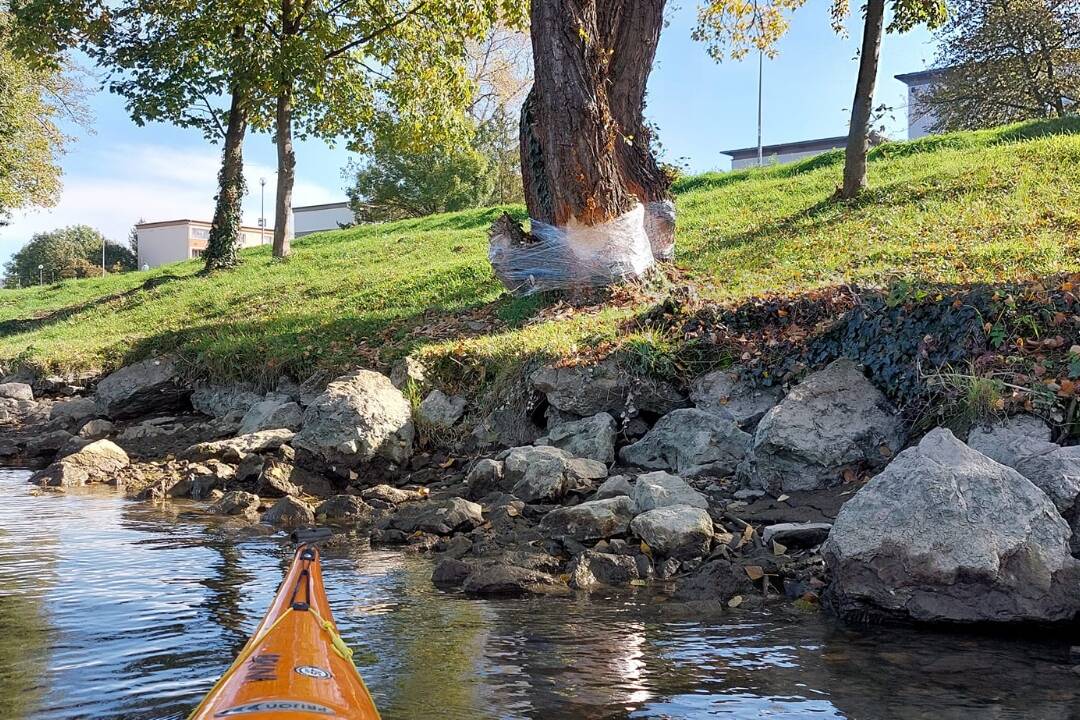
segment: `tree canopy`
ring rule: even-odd
[[[136,265],[136,259],[129,247],[107,240],[97,229],[84,225],[76,225],[56,230],[35,234],[5,265],[5,284],[35,284],[42,278],[47,281],[53,279],[101,276],[102,245],[105,244],[105,264],[108,271],[133,270]]]

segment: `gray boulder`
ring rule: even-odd
[[[840,615],[858,617],[896,617],[928,622],[1000,622],[1068,620],[1080,612],[1080,574],[1076,560],[1069,553],[1069,528],[1047,496],[1023,476],[968,447],[943,428],[930,432],[917,446],[906,450],[842,506],[823,552],[832,576],[826,599]]]
[[[1062,515],[1068,518],[1076,515],[1080,505],[1080,446],[1063,447],[1052,443],[1044,443],[1038,446],[1031,447],[1016,459],[1014,467],[1017,471],[1046,493]]]
[[[767,413],[756,428],[751,451],[738,472],[753,487],[775,493],[819,490],[841,484],[845,469],[874,469],[883,465],[897,453],[905,441],[904,422],[886,399],[865,377],[857,365],[849,359],[840,359],[808,377],[788,394],[782,402]]]
[[[361,496],[364,500],[381,502],[390,505],[397,505],[402,503],[422,500],[427,498],[427,494],[423,491],[398,488],[385,484],[381,484],[363,490]]]
[[[468,488],[468,496],[473,499],[478,499],[498,490],[502,487],[504,475],[504,466],[502,462],[487,458],[482,458],[475,463],[466,476],[466,481]]]
[[[285,495],[300,496],[304,495],[319,498],[328,498],[335,494],[334,485],[323,476],[277,459],[267,459],[263,466],[257,482],[257,492],[263,497],[279,497]]]
[[[29,384],[18,382],[4,382],[0,384],[0,398],[7,398],[15,400],[34,401],[34,396],[32,388]]]
[[[663,507],[679,505],[686,505],[702,509],[708,509],[707,498],[678,477],[662,471],[657,471],[638,476],[631,495],[637,513],[642,513]]]
[[[504,461],[505,482],[515,496],[527,502],[553,501],[560,499],[568,492],[591,489],[593,481],[605,478],[607,474],[606,466],[596,461],[573,457],[565,451],[549,446],[522,446],[510,450]]]
[[[969,431],[968,444],[977,451],[1001,464],[1014,467],[1022,455],[1030,454],[1033,447],[1046,445],[1051,439],[1051,429],[1041,418],[1027,414],[1019,414],[1002,421],[987,425],[978,426]]]
[[[392,367],[389,378],[394,387],[401,389],[410,383],[422,386],[427,383],[426,376],[426,370],[422,362],[418,358],[407,356],[395,362]]]
[[[629,477],[625,475],[616,475],[608,478],[601,484],[593,497],[594,500],[601,500],[623,496],[632,496],[633,492],[634,486]]]
[[[671,470],[687,477],[707,473],[724,476],[732,474],[744,459],[752,437],[740,429],[730,416],[690,408],[675,410],[661,418],[641,440],[622,449],[619,454],[623,462],[647,468]]]
[[[548,429],[547,434],[536,441],[535,445],[547,445],[562,449],[574,456],[591,459],[607,464],[613,463],[615,457],[616,423],[610,414],[602,412],[590,417],[558,424]]]
[[[566,589],[554,577],[541,571],[503,563],[490,563],[475,566],[462,583],[462,590],[469,594],[488,597],[516,597],[548,594],[561,588]]]
[[[459,396],[448,396],[438,389],[434,389],[418,406],[417,413],[421,421],[433,426],[443,428],[449,428],[456,424],[463,416],[467,405],[466,399]]]
[[[253,391],[250,386],[241,384],[221,385],[212,385],[200,384],[193,389],[190,399],[193,409],[204,415],[216,418],[224,418],[234,414],[243,417],[251,407],[263,400],[263,396]]]
[[[88,397],[75,397],[70,399],[56,402],[51,406],[49,417],[51,422],[73,429],[81,426],[88,420],[97,416],[99,412],[98,404],[95,399]]]
[[[676,600],[687,602],[703,602],[726,603],[736,595],[744,595],[754,592],[755,588],[743,567],[723,558],[718,558],[706,563],[690,576],[677,580],[675,587],[674,596]]]
[[[126,419],[154,412],[158,413],[188,407],[191,391],[183,384],[176,359],[170,356],[146,359],[122,368],[102,379],[96,387],[96,397],[101,412],[111,419]]]
[[[47,404],[40,404],[35,401],[0,397],[0,424],[34,424],[44,421],[48,416],[49,411]]]
[[[483,524],[482,509],[480,505],[458,497],[405,504],[399,507],[396,513],[379,524],[381,528],[401,531],[406,534],[425,532],[440,535],[449,535],[458,531],[467,532]]]
[[[66,456],[30,477],[30,482],[46,486],[75,487],[93,483],[117,484],[117,473],[130,464],[130,460],[124,450],[110,441],[104,439],[90,443],[77,452]]]
[[[316,518],[321,522],[346,522],[353,523],[371,520],[374,512],[373,508],[356,496],[350,495],[335,495],[322,502],[315,510]]]
[[[332,381],[305,411],[302,430],[296,436],[294,445],[329,463],[355,466],[378,457],[400,464],[411,456],[414,436],[411,408],[405,397],[384,375],[368,370],[358,370]]]
[[[209,511],[215,514],[227,516],[240,516],[255,520],[258,516],[258,509],[261,501],[257,495],[248,492],[237,490],[227,492],[217,501],[210,506]]]
[[[712,519],[707,512],[699,508],[686,505],[673,505],[650,510],[635,517],[630,526],[634,534],[645,542],[656,552],[663,556],[684,559],[693,558],[707,554],[714,534]]]
[[[739,426],[744,427],[753,426],[773,407],[779,403],[784,395],[779,387],[768,387],[754,383],[745,369],[737,366],[726,369],[713,371],[694,380],[691,385],[690,394],[691,400],[698,409],[719,414],[729,414]]]
[[[269,430],[283,428],[294,431],[300,430],[303,420],[303,411],[297,403],[285,397],[275,396],[260,401],[249,408],[241,421],[239,434],[248,434],[264,430]]]
[[[263,513],[261,520],[265,523],[277,526],[290,527],[295,527],[315,524],[315,513],[310,505],[295,497],[286,495],[278,500],[270,509]]]
[[[662,415],[687,404],[685,396],[669,383],[629,373],[613,360],[605,360],[595,365],[566,367],[546,366],[536,371],[530,378],[533,387],[545,395],[549,403],[559,410],[586,418],[605,411],[617,418],[632,417],[642,410]]]
[[[600,586],[625,586],[640,577],[635,558],[627,555],[618,555],[587,550],[581,553],[572,560],[567,570],[569,577],[568,583],[571,588],[588,590]]]
[[[549,512],[541,519],[540,528],[547,535],[556,539],[569,538],[578,541],[605,539],[626,533],[635,513],[634,503],[627,497],[622,496],[608,499],[588,501],[575,506],[557,508]]]
[[[104,438],[108,436],[113,432],[114,428],[113,424],[107,420],[101,419],[94,419],[88,421],[82,425],[77,434],[78,437],[90,440],[95,440]]]
[[[249,454],[266,452],[276,450],[294,439],[294,433],[286,428],[261,431],[222,440],[199,443],[188,448],[181,454],[181,458],[195,461],[211,459],[218,459],[235,462],[239,462]]]

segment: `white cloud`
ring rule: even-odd
[[[113,240],[124,241],[130,229],[138,220],[155,221],[185,218],[209,220],[212,216],[220,149],[213,147],[186,148],[155,144],[113,143],[88,149],[85,166],[65,176],[62,194],[57,206],[15,214],[8,226],[0,227],[0,258],[13,253],[35,233],[75,224],[91,224]],[[260,176],[268,179],[265,190],[267,223],[272,226],[276,185],[276,168],[255,162],[245,164],[248,191],[244,203],[245,224],[257,225],[260,211]],[[300,205],[339,201],[345,198],[340,190],[298,178],[294,186],[293,205]]]

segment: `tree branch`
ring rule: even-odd
[[[410,17],[418,12],[427,5],[427,0],[422,0],[400,16],[391,21],[385,25],[332,51],[328,52],[324,57],[325,60],[331,60],[343,55],[353,49],[369,42],[374,39],[391,30],[404,22]]]

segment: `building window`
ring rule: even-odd
[[[191,237],[195,239],[205,240],[209,240],[209,230],[205,228],[191,228]]]
[[[194,248],[190,250],[190,258],[196,258],[201,257],[203,253],[203,249],[196,249]]]

